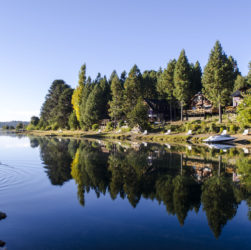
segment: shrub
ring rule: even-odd
[[[231,124],[229,127],[229,131],[230,133],[234,133],[235,134],[237,132],[238,128],[235,124]]]
[[[97,124],[93,124],[92,126],[92,130],[97,130],[99,127],[99,125]]]
[[[53,130],[55,130],[59,129],[58,123],[53,123],[51,126],[52,131]]]
[[[120,120],[118,123],[118,126],[121,127],[125,125],[125,124],[124,120]]]
[[[216,125],[215,123],[211,123],[209,129],[210,132],[214,132],[218,133],[219,129]]]
[[[113,130],[113,123],[112,122],[108,122],[106,126],[105,131],[109,131]]]

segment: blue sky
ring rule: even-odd
[[[237,60],[239,68],[243,75],[247,74],[249,61],[251,61],[251,0],[213,0],[207,1],[193,0],[76,0],[1,0],[0,6],[0,121],[11,120],[29,120],[31,115],[38,115],[42,103],[50,85],[54,79],[63,79],[74,88],[77,84],[79,68],[86,61],[88,75],[95,77],[98,72],[109,76],[114,68],[119,73],[125,69],[127,73],[136,62],[141,70],[164,68],[170,59],[179,57],[180,50],[184,48],[190,62],[199,61],[203,69],[207,61],[209,53],[217,39],[221,42],[225,52]]]

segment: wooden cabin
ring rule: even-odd
[[[167,100],[163,99],[160,100],[156,99],[144,99],[144,103],[148,108],[148,116],[150,121],[153,122],[157,121],[158,122],[170,120],[170,116],[172,115],[172,119],[176,119],[175,118],[180,112],[180,110],[177,104],[174,104],[170,105],[170,104]]]
[[[208,110],[206,109],[210,109],[212,108],[212,104],[205,96],[205,95],[200,92],[198,92],[198,93],[194,95],[190,101],[189,109],[194,110],[203,109]]]
[[[251,88],[249,87],[251,86],[248,86],[241,88],[233,93],[231,96],[232,96],[233,103],[233,107],[237,107],[242,101],[243,100],[245,95],[249,93],[250,93]]]
[[[202,92],[199,92],[193,96],[190,101],[189,104],[188,110],[186,110],[185,109],[184,114],[190,116],[203,115],[207,113],[213,114],[218,112],[218,110],[214,108],[212,102],[208,100]]]

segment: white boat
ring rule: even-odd
[[[209,144],[204,144],[206,145],[210,148],[212,149],[225,150],[235,147],[233,145],[227,144],[229,145],[225,144],[221,144],[211,143]]]
[[[216,136],[211,136],[204,140],[202,141],[209,143],[215,143],[228,142],[232,141],[236,139],[235,137],[231,137],[230,135],[214,135]]]

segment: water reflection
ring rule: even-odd
[[[160,204],[164,204],[168,213],[176,216],[181,226],[184,225],[188,212],[192,210],[197,213],[202,205],[208,220],[208,224],[216,238],[220,236],[222,229],[235,215],[241,201],[245,200],[249,207],[248,219],[251,219],[251,158],[240,149],[232,148],[227,151],[204,147],[197,147],[145,144],[135,143],[131,145],[124,145],[98,141],[74,140],[67,139],[63,140],[42,138],[32,138],[30,142],[32,147],[40,146],[42,159],[45,165],[47,175],[53,185],[62,185],[72,178],[76,181],[77,189],[77,195],[80,205],[85,206],[85,196],[90,190],[94,190],[97,196],[109,194],[112,199],[119,197],[127,199],[132,206],[136,207],[140,201],[141,197],[153,200],[157,200]]]
[[[0,211],[0,221],[6,218],[8,216],[6,214]],[[4,247],[6,243],[4,241],[0,240],[0,247]]]

